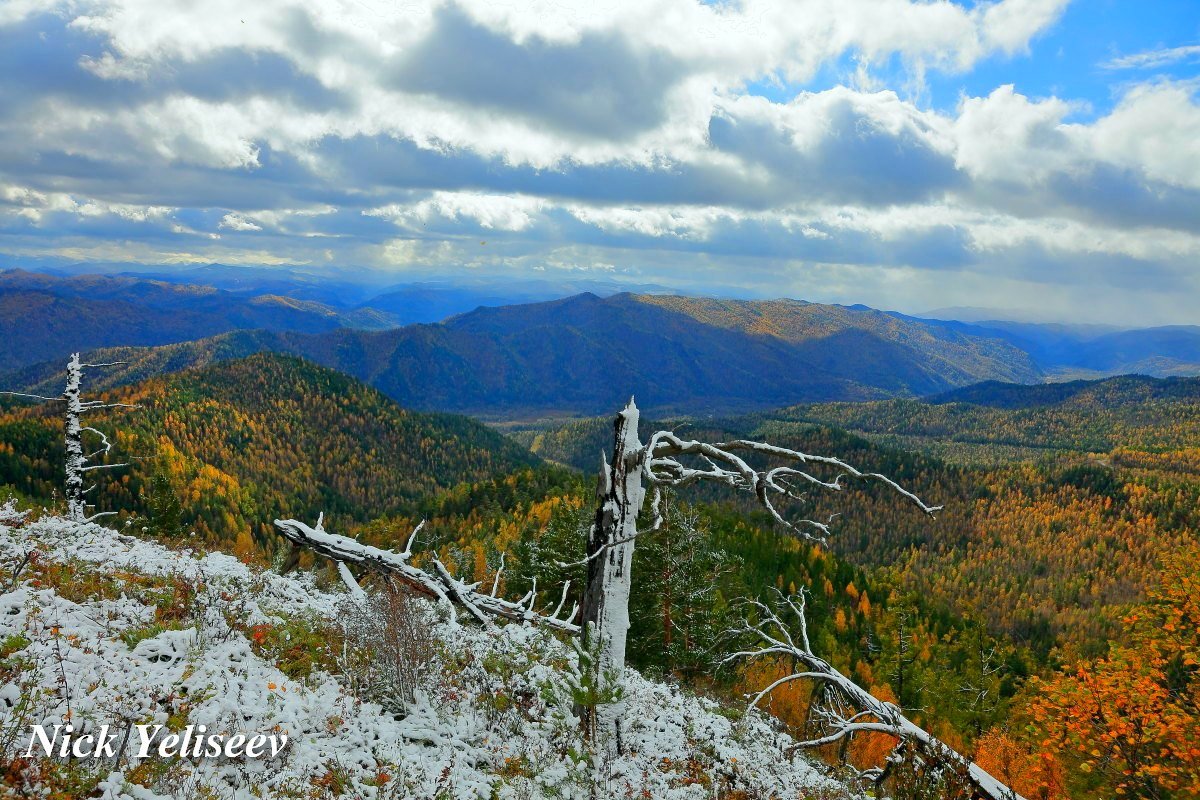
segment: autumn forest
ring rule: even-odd
[[[717,420],[664,419],[677,430],[724,438],[759,437],[810,452],[832,452],[860,467],[888,474],[944,508],[932,517],[914,514],[892,494],[863,484],[840,496],[820,496],[805,514],[833,520],[827,547],[794,539],[740,495],[713,488],[670,495],[665,527],[634,552],[641,580],[631,600],[630,660],[642,671],[729,699],[758,690],[790,671],[790,663],[763,660],[744,668],[713,670],[714,654],[742,602],[772,588],[811,593],[812,637],[831,661],[864,688],[893,703],[1027,798],[1189,797],[1200,791],[1200,642],[1195,530],[1200,529],[1195,424],[1200,415],[1197,383],[1115,379],[1045,396],[1037,387],[980,389],[965,397],[797,407]],[[595,461],[611,426],[605,418],[488,427],[461,417],[410,412],[353,379],[292,357],[263,354],[110,389],[105,398],[138,406],[105,413],[99,425],[115,438],[109,461],[130,464],[101,476],[93,501],[99,510],[117,512],[117,527],[201,548],[229,549],[244,560],[278,565],[289,553],[269,525],[276,517],[325,518],[328,527],[380,546],[395,547],[418,520],[428,519],[425,546],[459,574],[490,581],[505,559],[504,590],[518,596],[534,586],[585,585],[579,554],[591,519]],[[26,504],[53,510],[60,501],[61,422],[51,406],[10,398],[0,419],[0,484]],[[772,694],[767,708],[787,725],[804,725],[811,689],[795,682]],[[885,734],[867,734],[826,757],[869,767],[896,744]],[[329,571],[306,554],[304,566]]]

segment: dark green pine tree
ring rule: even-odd
[[[526,535],[514,546],[513,559],[514,563],[506,573],[510,595],[519,596],[532,589],[535,579],[539,594],[545,603],[560,598],[563,584],[570,580],[566,606],[581,602],[586,576],[586,566],[582,561],[586,551],[586,538],[590,527],[592,510],[587,507],[573,509],[562,506],[553,513],[545,531],[539,536]]]
[[[635,551],[635,574],[639,576],[634,585],[631,606],[630,652],[636,664],[663,668],[666,673],[686,677],[710,673],[713,645],[727,625],[728,605],[721,589],[723,579],[734,572],[741,560],[718,547],[708,522],[694,506],[679,503],[669,494],[663,501],[664,522],[660,530],[640,536]]]
[[[184,535],[183,512],[182,503],[170,479],[168,465],[159,459],[148,482],[143,499],[149,523],[150,532],[157,536],[174,538]]]

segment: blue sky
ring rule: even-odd
[[[1124,0],[1092,0],[1068,4],[1060,20],[1032,39],[1028,52],[1013,56],[993,55],[983,60],[964,76],[936,75],[929,80],[933,104],[951,110],[962,93],[972,96],[984,95],[1000,84],[1011,83],[1019,93],[1033,97],[1055,96],[1083,101],[1091,108],[1078,112],[1074,119],[1087,120],[1112,111],[1125,85],[1152,77],[1182,80],[1200,76],[1200,51],[1150,70],[1146,67],[1115,69],[1107,65],[1121,57],[1200,44],[1200,6],[1192,0],[1155,0],[1139,2]]]
[[[1027,49],[1013,54],[992,53],[963,72],[931,71],[926,77],[919,103],[951,114],[962,96],[984,96],[1000,85],[1013,84],[1016,91],[1029,97],[1066,97],[1081,103],[1071,119],[1087,121],[1112,110],[1126,86],[1150,78],[1184,80],[1200,77],[1200,50],[1157,66],[1114,68],[1112,62],[1122,57],[1200,45],[1200,6],[1192,0],[1155,0],[1151,2],[1131,2],[1127,0],[1091,0],[1067,4],[1058,20],[1031,38]],[[849,52],[823,65],[813,79],[797,83],[782,83],[771,79],[755,81],[746,90],[783,103],[802,91],[819,91],[852,81],[859,55]],[[909,79],[899,58],[891,57],[874,71],[888,86],[903,87]]]
[[[705,4],[690,0],[536,0],[510,4],[471,0],[266,0],[252,4],[230,0],[12,0],[0,6],[0,263],[168,269],[210,263],[368,271],[380,280],[488,276],[600,278],[754,297],[788,296],[920,312],[939,307],[978,306],[1030,318],[1139,324],[1200,323],[1200,6],[1180,1],[1018,0],[968,4],[923,0],[758,0]]]

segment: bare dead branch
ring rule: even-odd
[[[49,397],[33,394],[5,390],[0,392],[0,394],[36,399],[44,401],[60,401],[64,399],[62,396],[56,397]]]
[[[743,659],[775,655],[787,657],[804,666],[804,670],[776,680],[753,697],[750,704],[751,709],[777,688],[793,680],[808,679],[822,683],[833,690],[833,702],[814,710],[826,733],[797,743],[799,748],[815,748],[841,741],[858,733],[884,733],[918,746],[927,758],[956,769],[962,769],[980,797],[990,800],[1022,800],[1020,796],[979,767],[906,718],[898,706],[874,697],[813,652],[809,644],[805,618],[806,598],[803,590],[794,596],[776,591],[775,605],[754,600],[747,603],[756,613],[757,621],[748,621],[727,633],[756,643],[756,646],[728,654],[718,663],[727,664]],[[796,636],[777,610],[780,605],[796,617]]]
[[[445,565],[435,558],[433,564],[435,569],[432,573],[411,564],[412,546],[424,522],[417,526],[409,536],[405,550],[399,553],[362,544],[350,538],[326,532],[320,524],[315,528],[295,520],[276,520],[275,525],[281,534],[295,544],[332,559],[341,564],[354,564],[383,573],[406,585],[418,593],[435,600],[451,609],[457,604],[487,627],[494,626],[493,618],[499,618],[533,624],[568,633],[579,633],[579,626],[571,622],[578,608],[574,607],[566,614],[561,614],[562,600],[552,614],[535,611],[536,592],[530,592],[517,603],[477,591],[479,583],[467,583],[451,575]]]
[[[842,491],[844,478],[881,483],[913,503],[925,513],[932,515],[942,507],[928,505],[915,494],[881,473],[864,472],[837,458],[815,455],[766,443],[743,439],[714,443],[682,439],[670,431],[662,430],[653,435],[646,446],[646,456],[642,462],[643,474],[647,482],[656,488],[682,486],[702,481],[718,482],[753,495],[774,520],[802,538],[823,543],[830,532],[829,524],[807,519],[792,522],[783,516],[772,501],[773,496],[796,500],[803,500],[805,495],[797,490],[796,483],[829,491]],[[757,471],[744,457],[750,454],[789,461],[787,465]],[[826,480],[796,465],[814,465],[835,471],[834,478]],[[689,466],[680,456],[691,456],[703,462],[705,467]],[[655,529],[660,516],[655,505]]]

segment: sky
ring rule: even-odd
[[[401,282],[429,277],[582,278],[671,286],[687,292],[863,304],[914,313],[949,307],[987,308],[1011,317],[1129,325],[1200,324],[1200,4],[1192,0],[1004,0],[973,3],[921,0],[545,0],[65,0],[0,0],[0,265],[94,264],[98,269],[221,264],[362,270]]]

